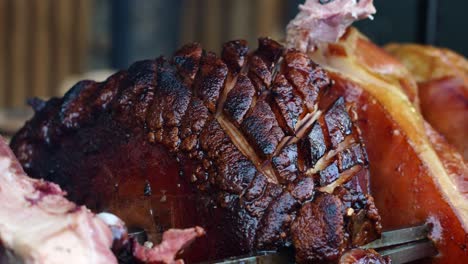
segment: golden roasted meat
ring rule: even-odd
[[[356,126],[360,129],[369,159],[371,178],[371,190],[382,218],[383,228],[396,228],[428,222],[433,223],[434,227],[433,238],[441,254],[432,261],[436,263],[463,263],[468,261],[467,241],[468,233],[468,194],[466,186],[468,179],[467,167],[460,155],[452,148],[427,124],[417,108],[417,90],[410,74],[403,66],[384,51],[372,43],[355,29],[351,28],[338,43],[325,45],[308,55],[328,71],[334,85],[324,97],[332,101],[336,98],[342,96],[352,105],[351,112],[356,114],[357,118]]]
[[[468,159],[468,61],[460,55],[452,51],[445,49],[413,44],[400,45],[396,44],[390,44],[385,49],[400,60],[408,69],[418,83],[421,109],[424,118],[438,131],[444,135],[447,139],[463,156],[466,162]]]

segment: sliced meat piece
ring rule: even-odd
[[[210,116],[209,111],[200,99],[192,97],[184,116],[181,122],[180,132],[180,136],[182,141],[181,146],[181,150],[186,151],[190,153],[199,149],[199,135],[209,120]]]
[[[275,200],[271,202],[267,210],[263,216],[259,225],[256,241],[257,247],[261,249],[273,249],[283,245],[290,239],[290,225],[295,217],[296,212],[299,206],[299,202],[286,190]]]
[[[157,64],[163,67],[164,63],[160,60],[158,63],[154,60],[147,60],[135,63],[128,68],[128,77],[129,81],[133,83],[135,91],[142,90],[142,92],[138,93],[138,97],[134,98],[133,105],[134,103],[133,110],[135,115],[139,122],[144,123],[146,120],[147,115],[147,111],[150,107],[153,101],[155,92],[155,88],[157,84],[160,80],[158,74],[154,74],[157,72],[156,67]]]
[[[325,140],[324,133],[321,126],[319,121],[315,122],[307,136],[300,141],[300,156],[304,161],[305,169],[313,168],[319,159],[322,158],[328,149],[327,144]]]
[[[157,82],[156,67],[156,62],[153,60],[144,60],[132,64],[127,71],[127,77],[129,84],[133,86],[129,89],[122,89],[121,92],[117,97],[114,103],[115,110],[114,113],[114,117],[128,124],[135,124],[136,121],[140,125],[145,124],[146,114],[153,100],[154,90]]]
[[[288,187],[293,197],[301,203],[303,203],[313,198],[315,193],[314,186],[315,186],[313,178],[303,175],[301,175],[301,177]]]
[[[259,38],[258,43],[258,48],[255,52],[254,54],[260,57],[266,63],[267,67],[271,70],[274,66],[277,61],[278,61],[284,50],[284,47],[276,41],[269,38]]]
[[[184,46],[177,51],[175,53],[172,60],[181,75],[186,80],[188,84],[192,83],[198,71],[201,57],[203,51],[199,43],[191,43]]]
[[[276,76],[276,77],[271,89],[272,93],[272,108],[275,112],[279,123],[285,132],[289,135],[294,135],[296,130],[296,126],[300,119],[306,114],[304,101],[302,99],[294,90],[293,88],[286,79],[284,75],[280,74]]]
[[[179,126],[189,104],[191,96],[191,92],[177,74],[177,69],[166,60],[162,58],[158,59],[158,64],[156,72],[156,80],[157,86],[155,90],[154,99],[148,111],[146,122],[148,128],[153,135],[150,137],[156,141],[161,142],[170,149],[173,150],[177,149],[180,143],[179,132]]]
[[[227,66],[229,70],[230,74],[235,75],[239,74],[241,70],[244,65],[248,51],[247,41],[243,40],[233,40],[235,41],[230,41],[224,44],[223,47],[221,56],[224,62]]]
[[[260,99],[256,104],[250,113],[247,114],[241,125],[241,129],[248,140],[262,157],[268,157],[274,153],[279,143],[284,136],[284,131],[280,128],[275,116],[268,103],[264,99]]]
[[[223,86],[228,73],[228,69],[226,65],[221,59],[217,57],[215,53],[209,52],[202,56],[200,64],[200,69],[196,77],[193,89],[196,96],[203,100],[205,104],[212,113],[216,112],[218,99],[222,92]]]
[[[265,191],[266,186],[267,187],[268,183],[268,179],[262,174],[257,174],[254,179],[246,190],[244,194],[243,199],[247,201],[252,201],[260,197]]]
[[[93,108],[97,111],[98,110],[106,110],[111,103],[120,92],[122,88],[128,85],[127,81],[128,75],[128,71],[120,71],[108,77],[103,83],[100,83],[100,88],[95,92],[97,93],[94,100],[93,104]]]
[[[254,55],[249,58],[248,75],[257,91],[258,95],[270,87],[272,79],[272,73],[270,68],[266,62],[259,56]]]
[[[292,144],[282,149],[280,153],[272,158],[272,167],[276,170],[276,174],[280,183],[284,183],[293,182],[297,178],[298,174],[298,150],[296,144]]]
[[[325,119],[328,131],[331,141],[333,149],[337,147],[339,143],[343,142],[346,136],[351,134],[352,122],[348,113],[345,107],[344,98],[339,98],[331,107],[325,114]]]
[[[338,167],[337,162],[334,162],[330,164],[324,169],[319,172],[319,185],[321,186],[325,186],[337,180],[340,176],[339,168]]]
[[[365,150],[361,144],[357,143],[355,143],[337,154],[337,159],[339,171],[342,172],[356,165],[366,165],[368,162],[367,154],[366,154]]]
[[[345,233],[343,227],[344,221],[342,212],[343,208],[340,199],[332,195],[324,193],[319,195],[311,202],[305,204],[300,210],[291,227],[291,231],[293,244],[296,250],[296,261],[299,263],[312,263],[318,261],[336,261],[340,256],[345,245]]]
[[[241,73],[237,79],[235,86],[230,90],[227,96],[223,109],[224,114],[234,123],[238,126],[241,124],[244,118],[251,106],[254,99],[255,93],[255,89],[252,83],[249,78],[245,75]]]
[[[257,171],[253,163],[248,159],[238,150],[216,120],[212,120],[205,128],[200,135],[200,144],[204,151],[206,151],[208,157],[213,161],[214,167],[217,171],[215,178],[213,179],[221,190],[227,191],[232,193],[239,194],[248,186],[253,179]]]
[[[246,211],[252,216],[260,218],[273,200],[281,194],[283,190],[281,186],[273,183],[267,183],[265,175],[258,174],[255,180],[251,186],[247,190],[245,198],[241,200],[241,203],[245,204]]]
[[[279,59],[283,51],[284,47],[275,41],[268,38],[259,38],[258,49],[253,53],[248,62],[248,76],[252,81],[258,93],[270,88],[273,76],[273,71],[275,65]]]
[[[293,50],[288,50],[284,56],[284,60],[281,71],[300,94],[305,102],[309,111],[315,111],[317,107],[317,103],[319,99],[321,92],[331,84],[331,82],[326,72],[306,56],[306,54]]]

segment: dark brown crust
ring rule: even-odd
[[[315,198],[313,202],[306,203],[301,209],[291,228],[293,243],[297,251],[295,260],[299,263],[311,263],[319,261],[331,261],[335,260],[339,257],[343,250],[345,235],[343,227],[344,223],[342,212],[342,202],[335,196],[328,194],[321,194]]]
[[[245,41],[232,41],[224,45],[221,59],[211,52],[204,52],[198,44],[185,45],[170,59],[161,58],[137,62],[126,71],[121,71],[102,83],[80,82],[61,99],[53,99],[47,102],[34,101],[36,114],[13,139],[11,145],[26,171],[32,176],[57,182],[66,190],[73,201],[86,204],[93,210],[110,210],[123,217],[126,222],[143,226],[154,234],[170,226],[183,227],[203,224],[208,233],[207,238],[202,240],[193,260],[203,260],[202,256],[215,258],[262,249],[274,249],[295,244],[299,263],[310,259],[336,260],[343,249],[365,240],[364,231],[379,234],[379,218],[371,199],[362,208],[352,203],[358,200],[354,194],[368,189],[368,183],[353,177],[344,180],[339,178],[358,166],[366,173],[367,157],[342,99],[337,100],[330,108],[317,110],[321,93],[331,84],[326,73],[300,52],[285,49],[272,39],[260,39],[258,49],[248,56]],[[298,124],[304,125],[305,117],[316,115],[319,121],[308,124],[303,133],[298,133]],[[340,187],[317,197],[313,195],[340,179]],[[345,219],[341,213],[349,205],[361,217]],[[321,228],[317,223],[324,223],[326,228]],[[186,199],[182,204],[176,199]],[[311,219],[319,222],[310,224]]]
[[[230,91],[227,96],[224,106],[223,110],[225,115],[233,122],[238,126],[241,124],[244,118],[251,106],[253,102],[255,93],[255,89],[252,83],[248,77],[243,74],[240,74],[235,85]]]
[[[245,190],[253,179],[256,173],[256,169],[252,162],[245,157],[234,145],[216,120],[212,120],[209,124],[206,125],[200,136],[200,143],[207,156],[211,161],[216,172],[213,176],[212,182],[214,182],[221,190],[236,194],[241,194],[242,191]]]
[[[284,134],[278,123],[276,118],[270,106],[265,99],[260,99],[253,108],[251,112],[246,116],[241,125],[241,129],[249,141],[253,146],[264,158],[272,155],[275,151],[279,143],[284,136]]]
[[[200,68],[195,81],[193,89],[196,95],[197,96],[204,101],[209,110],[213,113],[216,111],[216,107],[218,99],[223,89],[225,80],[227,76],[228,69],[225,63],[212,52],[209,52],[202,56],[200,64]]]
[[[243,40],[234,40],[236,41],[231,41],[224,44],[223,47],[221,57],[228,67],[231,74],[235,75],[239,74],[241,70],[245,63],[248,51],[247,41]]]
[[[323,156],[329,148],[326,141],[325,142],[324,132],[319,120],[319,121],[315,123],[312,127],[306,138],[301,141],[301,150],[300,154],[304,157],[305,165],[308,167],[314,167],[318,160],[323,157]]]
[[[272,107],[276,114],[279,123],[285,132],[290,135],[294,135],[296,130],[296,126],[301,118],[307,113],[307,110],[303,108],[305,107],[304,102],[300,96],[293,88],[291,84],[286,79],[283,74],[278,74],[275,79],[272,89],[272,96],[273,100]]]
[[[298,151],[297,144],[292,144],[282,149],[280,153],[272,158],[272,162],[273,168],[277,171],[278,181],[284,184],[289,182],[293,182],[298,176],[299,171],[298,166]]]
[[[179,72],[179,74],[183,76],[187,81],[190,85],[192,83],[198,71],[199,67],[200,59],[202,55],[202,49],[200,44],[196,43],[191,43],[193,44],[188,44],[184,46],[174,54],[173,61],[177,68]]]
[[[347,135],[351,134],[352,122],[345,108],[344,99],[340,98],[335,102],[331,108],[325,115],[325,120],[329,134],[332,145],[335,148],[340,143],[344,140]]]
[[[319,98],[319,92],[330,85],[330,81],[325,71],[309,59],[306,54],[293,50],[286,53],[284,57],[284,62],[282,65],[282,70],[290,83],[296,88],[298,92],[302,94],[303,99],[306,103],[307,107],[312,111],[314,108],[316,103]]]

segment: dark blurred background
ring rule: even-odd
[[[201,42],[206,49],[218,50],[223,42],[230,39],[245,38],[254,46],[258,36],[269,36],[283,40],[287,22],[296,15],[298,4],[304,2],[296,0],[112,0],[0,0],[0,108],[22,108],[27,98],[35,96],[46,98],[60,94],[78,79],[85,78],[103,79],[114,69],[125,68],[133,61],[145,58],[153,58],[163,54],[170,55],[178,46],[191,41]],[[362,31],[379,44],[394,42],[416,42],[448,47],[468,56],[468,23],[465,17],[468,1],[416,0],[374,0],[378,11],[374,21],[365,20],[356,24]]]

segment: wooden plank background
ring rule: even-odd
[[[288,8],[290,8],[288,1],[280,0],[237,0],[233,1],[217,0],[183,0],[180,6],[181,10],[179,46],[192,41],[200,42],[206,50],[219,51],[222,44],[229,40],[242,38],[248,40],[251,46],[255,47],[258,37],[263,36],[268,36],[278,39],[283,39],[285,26],[288,18]]]
[[[7,15],[6,0],[0,0],[0,108],[6,104],[7,95],[6,76],[6,60],[7,62],[6,53],[6,32],[7,26],[6,22],[8,18]]]
[[[51,51],[49,48],[51,44],[51,34],[48,21],[51,10],[50,6],[51,2],[50,0],[42,0],[40,1],[36,0],[33,4],[33,13],[32,20],[36,22],[31,25],[32,29],[32,38],[35,39],[35,44],[32,49],[31,60],[31,78],[35,84],[31,85],[32,90],[31,94],[42,98],[47,97],[50,93],[49,88],[49,83],[51,83],[49,76],[49,71],[51,63],[50,55]]]
[[[219,51],[223,42],[234,39],[245,39],[255,48],[258,36],[270,36],[279,40],[284,39],[285,26],[297,13],[297,5],[305,0],[36,0],[0,0],[0,108],[11,108],[24,107],[26,98],[36,96],[44,98],[61,94],[63,81],[72,75],[82,78],[79,74],[94,69],[115,69],[128,67],[131,62],[142,59],[172,54],[176,48],[188,42],[198,41],[208,50]],[[438,0],[397,0],[391,1],[375,0],[378,11],[374,21],[362,21],[354,24],[378,44],[385,44],[392,41],[427,43],[449,47],[468,56],[468,35],[462,33],[464,28],[468,27],[468,22],[463,18],[464,12],[468,7],[468,1],[461,1],[448,3]],[[430,16],[426,15],[429,2],[438,4],[434,14]]]
[[[84,70],[87,54],[90,14],[90,0],[0,0],[0,108],[21,108],[26,106],[26,99],[32,97],[46,98],[58,95],[61,82],[72,74],[80,73]]]

